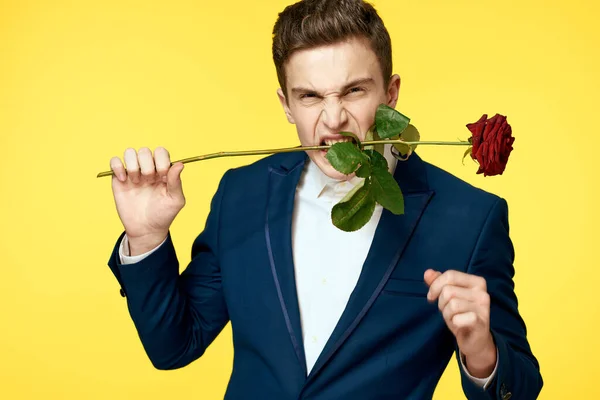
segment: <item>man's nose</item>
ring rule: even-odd
[[[338,101],[331,101],[326,104],[323,110],[322,115],[322,120],[325,126],[327,126],[330,130],[334,131],[338,131],[342,129],[348,120],[348,115],[342,103]]]

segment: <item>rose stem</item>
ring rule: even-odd
[[[235,156],[260,155],[268,154],[294,152],[300,151],[321,150],[331,148],[331,145],[324,145],[322,146],[299,146],[287,148],[259,150],[224,152],[213,153],[174,161],[170,164],[172,165],[179,162],[184,163],[188,163],[205,160],[224,157]],[[444,145],[459,146],[472,145],[468,141],[462,142],[423,141],[407,142],[400,140],[374,140],[372,141],[365,141],[361,142],[363,146],[367,146],[379,144],[391,144],[400,143],[410,145]],[[97,177],[113,176],[113,170],[99,173]]]

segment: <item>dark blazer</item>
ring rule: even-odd
[[[478,189],[413,155],[405,162],[399,162],[394,175],[405,195],[405,215],[396,215],[384,210],[358,282],[338,323],[313,369],[307,376],[291,246],[291,223],[296,188],[307,158],[304,152],[271,155],[250,165],[225,172],[213,199],[205,227],[192,244],[192,260],[181,276],[170,234],[164,245],[149,257],[135,264],[120,265],[117,242],[109,261],[149,359],[158,370],[180,368],[199,358],[227,323],[231,321],[234,345],[233,368],[225,399],[313,399],[317,400],[429,399],[457,346],[436,305],[427,302],[423,275],[427,268],[458,270],[485,277],[491,298],[491,328],[499,353],[498,372],[488,390],[478,389],[461,370],[463,390],[469,399],[535,399],[543,386],[538,363],[526,338],[526,327],[518,311],[513,280],[513,247],[509,235],[507,203],[501,198]]]

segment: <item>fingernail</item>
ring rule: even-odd
[[[165,184],[167,181],[167,176],[165,175],[162,177],[162,180]]]

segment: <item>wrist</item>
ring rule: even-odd
[[[464,358],[464,364],[470,375],[477,378],[486,378],[490,376],[494,370],[497,360],[497,348],[492,338],[489,345],[485,346],[485,348],[477,353],[467,355],[463,354]]]
[[[148,252],[154,249],[162,243],[168,235],[168,231],[166,232],[155,233],[139,236],[131,236],[127,235],[129,247],[129,256],[137,256]]]

